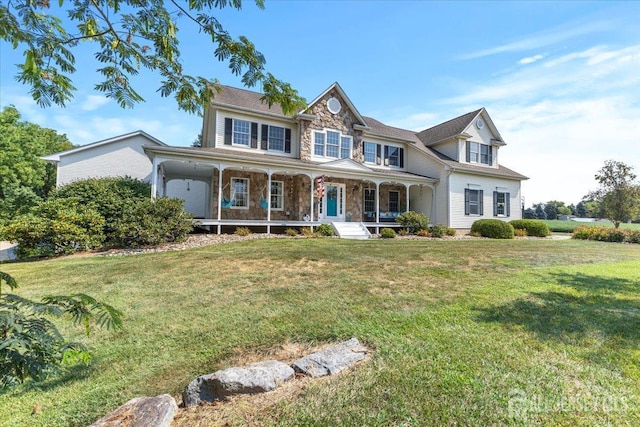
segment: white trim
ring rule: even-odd
[[[319,216],[319,220],[325,220],[344,221],[346,217],[346,184],[340,183],[324,182],[325,191],[325,195],[322,199],[321,204],[321,211]],[[337,191],[337,198],[336,202],[337,216],[328,216],[327,213],[328,187],[336,187]]]
[[[339,130],[330,128],[323,128],[322,130],[312,129],[311,136],[312,149],[311,154],[312,159],[323,161],[332,161],[346,159],[353,159],[353,136],[346,134]],[[328,132],[336,133],[338,134],[337,157],[327,156]],[[324,135],[323,151],[324,155],[319,155],[315,153],[316,141],[316,135],[318,134]],[[345,138],[349,140],[349,157],[342,157],[342,139]]]
[[[270,205],[270,209],[273,211],[284,211],[285,191],[284,181],[274,180],[272,180],[270,184],[270,188],[274,184],[280,184],[281,186],[281,191],[282,193],[280,195],[281,199],[281,207],[274,207],[271,203],[271,198],[274,194],[270,191],[268,195],[269,198],[268,201]]]

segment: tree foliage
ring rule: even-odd
[[[163,97],[174,96],[180,109],[193,113],[200,111],[220,87],[217,80],[189,74],[184,70],[180,50],[179,29],[191,26],[206,37],[213,46],[213,59],[226,63],[233,74],[241,77],[243,84],[249,88],[260,84],[264,93],[263,101],[269,105],[280,104],[286,114],[292,114],[304,106],[304,101],[289,84],[279,80],[265,69],[266,60],[250,40],[243,36],[235,38],[229,34],[211,11],[215,9],[233,8],[241,10],[242,0],[192,0],[188,2],[155,0],[140,1],[136,0],[49,1],[11,0],[0,3],[0,39],[8,42],[16,49],[24,49],[24,63],[18,65],[17,80],[29,86],[31,95],[40,106],[64,105],[71,100],[76,89],[73,85],[72,76],[76,71],[74,51],[81,45],[91,44],[98,67],[97,71],[101,80],[95,84],[95,89],[114,99],[123,107],[130,107],[144,100],[131,81],[143,68],[159,74],[161,81],[158,90]],[[259,7],[264,8],[264,0],[254,0]],[[207,64],[204,56],[201,63]]]
[[[600,170],[595,174],[595,178],[600,186],[597,190],[590,192],[584,199],[599,201],[602,215],[613,222],[617,229],[621,222],[626,222],[636,217],[640,211],[640,185],[635,181],[637,176],[633,171],[633,167],[622,162],[612,160],[608,160]]]
[[[66,341],[50,318],[54,317],[69,316],[74,323],[83,327],[86,334],[90,333],[93,325],[110,329],[122,329],[122,313],[110,305],[100,302],[88,295],[79,293],[70,295],[49,296],[44,298],[39,302],[27,299],[12,293],[5,293],[2,288],[3,282],[12,290],[18,287],[17,282],[9,274],[0,271],[0,388],[6,388],[29,379],[40,380],[57,371],[63,363],[89,362],[91,356],[85,346],[80,343]]]
[[[37,125],[19,120],[22,116],[14,106],[7,106],[0,113],[0,223],[6,220],[26,211],[41,199],[46,197],[55,186],[55,165],[47,164],[39,157],[72,148],[72,144],[65,135],[59,135],[54,130],[43,128]]]

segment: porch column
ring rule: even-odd
[[[222,185],[223,179],[222,181],[224,167],[221,163],[218,166],[219,173],[218,180],[218,202],[217,219],[218,223],[217,228],[217,234],[220,235],[221,233],[221,227],[220,220],[221,222],[222,200],[223,195],[222,192]]]
[[[158,160],[156,156],[154,154],[153,161],[152,169],[151,182],[151,198],[152,200],[156,198],[157,194],[158,169]]]
[[[310,176],[310,190],[311,188],[310,197],[310,220],[312,224],[314,220],[314,205],[313,207],[314,199],[314,184],[316,176],[316,175],[312,173],[312,174],[308,175]],[[311,223],[311,229],[313,232],[313,226]]]
[[[377,222],[376,230],[376,234],[379,234],[380,226],[379,228],[380,220],[380,182],[376,180],[376,224]]]
[[[272,174],[272,170],[268,168],[267,172],[268,176],[267,191],[267,202],[268,206],[267,211],[267,234],[270,234],[270,230],[271,224],[270,226],[271,216],[271,188]]]
[[[410,209],[409,204],[409,198],[410,188],[410,184],[405,184],[406,192],[406,207],[405,212],[409,212]]]

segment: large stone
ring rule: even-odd
[[[295,371],[313,377],[318,377],[337,374],[348,367],[365,358],[369,350],[360,344],[355,337],[350,340],[337,344],[326,349],[306,356],[294,362],[292,366]]]
[[[178,411],[178,407],[174,399],[169,394],[166,394],[154,397],[140,397],[132,399],[121,406],[117,410],[93,423],[90,427],[169,427]]]
[[[207,374],[195,378],[186,388],[182,394],[184,406],[196,406],[203,402],[212,402],[215,400],[215,396],[212,382],[213,374]]]
[[[272,360],[261,362],[244,367],[234,367],[198,377],[189,384],[183,393],[183,401],[186,406],[195,406],[203,402],[212,402],[218,399],[221,400],[228,396],[236,394],[247,394],[260,393],[273,390],[280,384],[293,378],[295,373],[291,367],[281,362]]]
[[[285,382],[293,378],[295,374],[294,370],[289,366],[284,363],[273,360],[261,362],[244,367],[235,367],[215,372],[212,380],[216,396],[220,398],[235,394],[248,394],[259,393],[273,390],[281,383]]]

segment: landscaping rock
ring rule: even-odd
[[[213,402],[215,399],[215,395],[212,380],[214,374],[206,374],[198,377],[191,382],[186,388],[182,394],[184,406],[196,406],[203,402]]]
[[[213,383],[216,396],[220,398],[235,394],[250,394],[270,391],[276,388],[279,383],[285,382],[293,378],[295,374],[294,370],[286,364],[275,360],[271,360],[253,364],[243,368],[235,367],[220,371],[214,373]]]
[[[169,427],[178,411],[178,407],[174,399],[169,394],[166,394],[154,397],[141,397],[135,398],[129,401],[110,414],[96,421],[89,427]]]
[[[356,337],[349,340],[330,347],[326,349],[306,356],[294,362],[292,366],[295,371],[315,378],[327,375],[333,375],[338,373],[348,367],[365,358],[369,350],[360,344]]]
[[[281,362],[272,360],[261,362],[244,367],[235,367],[198,377],[189,384],[183,393],[183,401],[185,406],[195,406],[203,402],[212,402],[217,399],[221,400],[228,396],[236,394],[250,394],[270,391],[276,388],[279,383],[285,382],[293,378],[295,373],[291,367]]]

